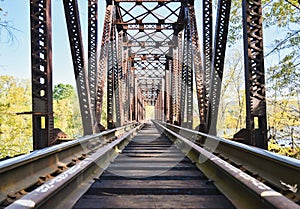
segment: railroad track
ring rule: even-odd
[[[152,125],[147,125],[144,129],[139,132],[122,152],[81,198],[74,207],[74,209],[109,208],[229,208],[236,208],[218,190],[191,162],[181,151],[177,149],[171,141],[166,137],[160,135],[156,128]]]
[[[19,180],[9,189],[9,184],[1,184],[2,207],[13,208],[74,208],[78,209],[89,208],[144,208],[265,208],[300,208],[297,201],[298,193],[285,190],[272,181],[270,176],[278,178],[276,174],[266,175],[259,170],[257,174],[250,169],[255,169],[242,160],[238,161],[228,155],[237,153],[242,148],[246,148],[259,155],[261,151],[237,144],[230,142],[227,148],[224,142],[220,139],[164,123],[153,121],[159,133],[151,126],[147,126],[136,135],[142,125],[136,127],[132,125],[95,136],[91,136],[81,139],[80,148],[71,148],[71,144],[66,144],[64,149],[60,147],[53,147],[54,156],[45,161],[46,156],[40,156],[38,162],[31,159],[32,163],[30,168],[26,162],[11,163],[9,168],[0,163],[0,176],[1,180],[6,178],[11,179],[8,174],[12,175],[15,169],[31,170],[34,166],[41,166],[42,162],[55,161],[50,164],[43,166],[48,169],[52,167],[52,173],[46,175],[36,174],[34,170],[29,174],[40,180],[36,183],[24,186],[26,181]],[[287,167],[299,176],[299,165],[295,162],[288,162],[286,158],[280,169]],[[52,160],[61,155],[68,156],[59,160]],[[285,181],[289,178],[281,174],[278,174]],[[264,161],[268,161],[266,156],[260,156]],[[248,158],[253,157],[247,152]],[[296,174],[295,182],[299,181]],[[271,161],[276,161],[274,155]],[[194,144],[197,140],[199,145]],[[30,162],[30,157],[26,160]]]

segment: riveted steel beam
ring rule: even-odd
[[[264,60],[263,51],[263,38],[262,15],[262,5],[261,0],[242,0],[243,16],[244,53],[245,71],[246,100],[246,128],[249,134],[245,141],[255,146],[267,149],[267,121],[266,108],[265,85]]]
[[[192,41],[190,27],[190,21],[189,10],[187,6],[185,8],[185,17],[186,25],[184,31],[183,51],[183,55],[181,81],[180,107],[180,123],[182,126],[186,126],[188,128],[192,128],[193,124],[193,66],[192,45]],[[185,121],[185,117],[186,115],[186,119]]]
[[[91,102],[90,104],[93,121],[92,120],[93,129],[95,132],[99,132],[98,123],[97,125],[96,116],[96,95],[97,93],[96,88],[97,79],[98,57],[97,55],[98,51],[98,0],[89,0],[88,3],[88,76],[90,95]]]
[[[93,130],[93,116],[91,110],[91,104],[90,95],[86,65],[82,40],[81,28],[79,16],[79,12],[77,0],[63,0],[64,7],[66,20],[69,37],[69,41],[70,45],[73,62],[74,71],[79,100],[83,126],[84,131],[84,135],[94,134],[95,130]]]
[[[197,25],[196,20],[195,10],[193,5],[190,5],[189,8],[190,16],[190,20],[192,41],[193,51],[194,63],[193,63],[196,85],[197,99],[200,123],[198,129],[204,132],[207,132],[207,117],[208,107],[207,94],[206,85],[205,72],[203,68],[201,53],[200,45],[200,41],[198,35]]]
[[[213,57],[212,67],[211,72],[211,86],[209,94],[209,109],[210,107],[209,114],[209,130],[208,130],[210,134],[215,135],[217,134],[217,130],[218,110],[220,101],[221,87],[223,75],[224,64],[226,47],[228,31],[229,22],[230,14],[231,0],[219,0],[218,5],[217,17],[214,48]]]
[[[53,112],[52,89],[52,37],[51,14],[51,0],[30,0],[30,13],[31,35],[31,63],[32,85],[32,109],[33,117],[32,115],[33,123],[33,149],[35,150],[50,146],[53,141],[53,131],[54,127]]]
[[[102,112],[103,108],[104,90],[104,89],[106,85],[107,78],[106,80],[107,75],[106,71],[107,71],[108,56],[108,52],[110,40],[110,36],[112,27],[113,17],[113,6],[109,4],[106,8],[106,11],[104,21],[101,46],[99,62],[98,62],[96,90],[97,94],[96,95],[96,120],[98,124],[98,126],[103,126],[101,123]]]
[[[203,0],[202,11],[203,9],[203,17],[202,15],[203,21],[203,67],[205,75],[206,97],[207,102],[208,100],[209,92],[211,81],[211,74],[212,54],[212,42],[213,40],[212,35],[213,35],[212,30],[212,21],[213,23],[212,17],[213,13],[212,12],[212,0]]]

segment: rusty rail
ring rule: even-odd
[[[96,153],[100,152],[99,165],[105,164],[113,156],[118,153],[118,147],[124,144],[142,125],[134,124],[124,126],[97,134],[85,136],[76,140],[67,142],[40,150],[35,151],[29,154],[21,156],[0,162],[0,207],[6,206],[15,201],[23,197],[38,188],[44,188],[43,191],[48,188],[52,188],[56,183],[61,182],[69,177],[75,172],[86,168],[90,168],[91,159],[95,160],[96,156]]]
[[[177,145],[190,159],[194,161],[199,169],[207,175],[226,196],[239,208],[280,208],[285,209],[289,208],[293,209],[300,208],[300,206],[280,193],[276,185],[272,180],[282,178],[281,182],[288,181],[292,185],[299,184],[300,168],[300,164],[298,161],[279,156],[264,150],[253,148],[246,145],[233,142],[191,130],[183,128],[162,122],[154,121],[155,125]],[[291,179],[289,171],[293,173],[293,178]],[[299,193],[293,193],[295,199]],[[201,147],[193,142],[200,142]],[[263,161],[264,167],[260,167],[262,162],[259,161]],[[206,140],[200,138],[205,136]],[[246,169],[251,169],[251,173]]]

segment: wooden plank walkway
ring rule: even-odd
[[[161,136],[153,125],[147,124],[129,144],[108,168],[74,206],[75,209],[112,208],[207,208],[214,209],[235,208],[202,173],[192,164],[190,160],[177,150],[170,140],[164,136]]]

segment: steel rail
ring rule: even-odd
[[[260,164],[260,160],[266,163],[263,170],[273,170],[272,178],[277,178],[278,173],[284,173],[279,176],[284,177],[285,173],[288,179],[289,175],[288,172],[292,172],[295,174],[294,181],[299,181],[299,162],[285,158],[263,150],[254,148],[241,144],[229,141],[213,136],[190,130],[162,122],[153,121],[157,127],[175,143],[189,158],[195,162],[196,166],[210,178],[221,191],[239,208],[280,208],[285,209],[289,208],[293,209],[300,208],[300,206],[280,193],[271,188],[257,178],[257,175],[254,176],[246,173],[239,167],[239,163],[243,162],[242,167],[247,166],[251,162],[255,164]],[[233,165],[214,154],[212,149],[222,154],[220,155],[232,156],[231,161],[236,160],[236,155],[240,155],[240,159],[245,159],[238,161]],[[202,141],[203,148],[200,146],[194,143],[199,136],[203,136],[207,137],[204,143]],[[275,166],[275,169],[282,169],[275,172],[271,166]],[[260,175],[261,167],[259,170],[254,171]],[[255,158],[256,162],[254,163],[252,158]],[[251,168],[255,168],[254,164]]]
[[[87,190],[95,178],[101,174],[115,157],[119,154],[119,150],[123,149],[136,132],[143,126],[141,125],[128,132],[123,136],[87,155],[85,159],[52,179],[46,182],[20,199],[8,206],[7,209],[31,208],[71,208],[76,202]]]
[[[106,147],[115,142],[116,139],[125,134],[131,130],[136,130],[136,126],[139,128],[138,124],[130,124],[125,126],[124,126],[97,134],[85,136],[76,140],[67,142],[32,152],[32,153],[13,158],[0,162],[0,207],[4,205],[8,204],[30,192],[30,191],[43,184],[49,180],[54,178],[65,171],[69,170],[78,164],[80,165],[89,155],[99,148]]]
[[[174,125],[165,123],[160,123],[163,124],[168,128],[198,144],[209,151],[228,159],[238,165],[264,179],[270,184],[280,190],[287,192],[289,188],[284,185],[285,184],[292,185],[290,186],[300,185],[300,179],[298,178],[300,175],[300,161],[296,159],[284,156],[262,149],[254,147],[244,144],[203,133]],[[300,193],[299,188],[296,193],[299,197]]]

